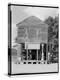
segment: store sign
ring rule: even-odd
[[[25,42],[25,49],[40,49],[40,44],[35,44],[37,43],[33,44],[35,43],[28,43],[26,44]]]

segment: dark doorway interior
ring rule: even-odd
[[[28,50],[28,60],[37,60],[37,50]]]

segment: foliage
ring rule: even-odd
[[[58,53],[58,46],[59,42],[58,37],[59,27],[58,29],[59,25],[59,20],[57,15],[55,18],[54,18],[50,16],[45,20],[46,25],[47,23],[48,25],[48,44],[52,44],[52,48],[51,51],[52,57],[54,57],[58,59],[58,55],[57,57]]]

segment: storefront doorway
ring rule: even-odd
[[[30,49],[32,50],[28,50],[28,60],[37,60],[37,50],[36,50]]]
[[[28,48],[28,45],[26,50],[25,45],[26,44],[21,44],[23,45],[22,48],[22,55],[21,53],[22,57],[22,60],[32,61],[35,60],[41,61],[42,57],[43,57],[43,60],[46,60],[47,52],[47,44],[45,43],[42,43],[38,45],[36,50],[36,46],[35,49],[30,46],[32,48]],[[41,45],[43,44],[43,46]],[[35,45],[35,44],[34,43],[34,45]],[[39,46],[39,47],[38,48],[38,46]],[[42,54],[43,52],[43,55]]]

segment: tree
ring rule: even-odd
[[[58,43],[59,45],[58,41],[59,43],[58,37],[59,29],[58,31],[59,24],[59,20],[57,15],[55,18],[49,16],[44,22],[47,24],[48,24],[48,44],[52,44],[52,46],[51,53],[53,57],[54,57],[54,56],[58,58],[57,54],[58,56]]]
[[[53,27],[54,23],[53,25],[54,19],[53,18],[49,16],[45,21],[46,24],[48,24],[48,41],[52,41],[51,40],[53,36]]]

